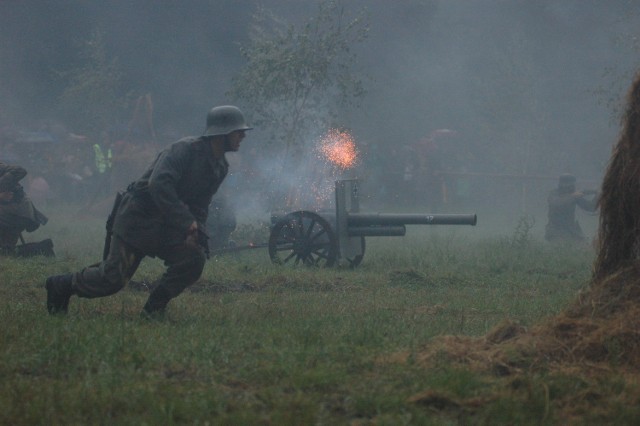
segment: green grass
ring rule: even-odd
[[[415,353],[435,336],[446,334],[480,336],[507,318],[528,326],[563,309],[589,281],[592,250],[549,246],[531,237],[514,239],[510,234],[480,239],[464,229],[411,227],[406,238],[367,238],[367,254],[358,269],[288,269],[271,265],[265,249],[210,259],[201,281],[170,304],[168,320],[152,323],[138,318],[147,293],[128,289],[104,299],[72,299],[68,317],[49,317],[44,310],[46,275],[75,271],[100,257],[103,234],[103,221],[52,220],[40,233],[54,237],[57,258],[2,259],[0,295],[0,424],[212,424],[217,425],[398,424],[537,424],[554,422],[554,411],[548,406],[548,398],[560,398],[562,393],[585,385],[577,379],[530,377],[528,383],[487,404],[476,414],[431,409],[409,401],[411,397],[430,388],[458,400],[479,397],[500,385],[492,379],[445,365],[428,371],[411,362],[403,364],[379,362],[384,357],[399,352]],[[160,260],[146,259],[134,279],[151,281],[164,271]],[[617,419],[633,418],[634,408],[620,408]]]

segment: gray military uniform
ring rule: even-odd
[[[142,177],[130,185],[122,200],[115,217],[110,250],[106,259],[98,265],[91,266],[74,275],[72,284],[77,296],[90,298],[110,295],[120,290],[133,276],[143,257],[150,256],[164,260],[167,270],[154,286],[157,297],[163,303],[176,296],[200,277],[206,260],[205,250],[202,245],[188,244],[186,239],[189,226],[196,221],[200,230],[205,229],[210,201],[228,172],[228,163],[224,157],[215,158],[210,144],[202,137],[187,137],[176,142],[160,153]]]
[[[597,208],[597,197],[589,200],[584,197],[577,198],[573,196],[573,191],[569,193],[562,192],[558,189],[554,189],[549,193],[548,200],[548,222],[546,226],[545,239],[548,241],[584,241],[584,235],[579,223],[575,217],[576,206],[588,212],[594,212]]]

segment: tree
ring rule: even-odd
[[[73,129],[94,136],[110,126],[117,120],[126,107],[126,97],[121,89],[122,83],[122,74],[116,59],[110,59],[107,54],[102,31],[96,30],[88,40],[84,42],[81,52],[81,64],[74,68],[59,74],[69,82],[60,97],[60,112]]]
[[[241,47],[241,53],[247,62],[244,68],[234,79],[229,95],[243,104],[253,123],[265,131],[272,143],[279,144],[284,151],[282,167],[286,167],[289,161],[297,156],[304,143],[304,137],[313,133],[314,129],[329,127],[344,106],[357,106],[365,92],[362,79],[354,70],[356,56],[351,50],[353,45],[366,39],[368,31],[363,12],[348,21],[343,8],[334,0],[323,0],[318,5],[318,13],[298,28],[281,20],[264,8],[260,8],[255,15],[248,44]]]

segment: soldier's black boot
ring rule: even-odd
[[[165,314],[165,310],[168,303],[172,297],[168,290],[162,286],[158,286],[151,293],[141,313],[141,317],[145,319],[163,319]]]
[[[51,276],[47,278],[45,286],[47,291],[47,309],[50,315],[59,314],[66,314],[68,310],[69,299],[73,295],[72,282],[72,274],[61,275]]]

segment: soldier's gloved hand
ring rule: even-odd
[[[198,246],[198,226],[196,221],[193,221],[191,225],[189,227],[187,231],[187,234],[185,242],[188,245]]]

